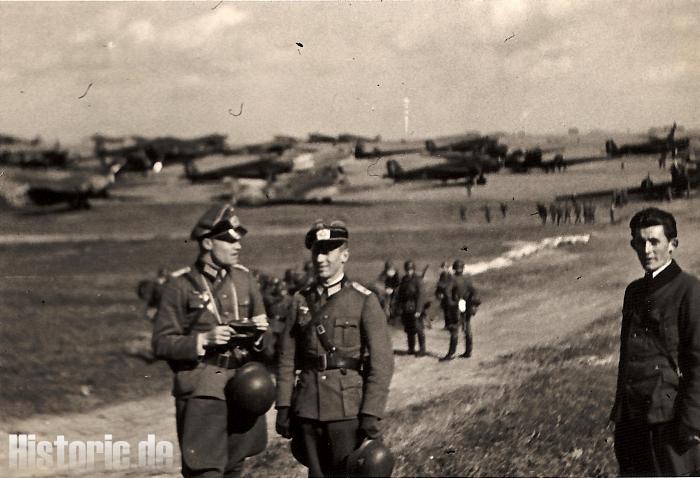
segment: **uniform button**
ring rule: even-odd
[[[637,337],[637,334],[636,333],[632,333],[632,337],[635,338]]]
[[[657,365],[655,365],[654,369],[657,370],[659,370],[659,366]]]
[[[323,380],[326,380],[327,377],[324,375],[323,374],[320,378]]]
[[[225,299],[227,298],[227,295],[226,294],[222,294],[221,297]]]
[[[225,311],[224,314],[226,316],[230,315],[231,314],[227,311]]]

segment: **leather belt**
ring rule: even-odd
[[[362,362],[360,359],[345,357],[336,353],[332,354],[322,354],[315,357],[305,357],[302,363],[302,369],[307,370],[322,371],[334,369],[348,369],[360,372],[362,367]]]
[[[242,360],[237,358],[234,354],[228,353],[209,353],[204,356],[202,360],[204,363],[226,369],[236,369],[244,365],[247,360]]]

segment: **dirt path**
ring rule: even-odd
[[[473,322],[475,349],[473,359],[440,363],[434,358],[445,354],[448,338],[436,319],[434,328],[428,331],[428,350],[432,356],[419,359],[403,355],[406,340],[400,332],[394,333],[394,347],[396,351],[396,372],[393,379],[389,403],[390,409],[398,409],[427,400],[465,384],[499,380],[498,376],[488,376],[483,373],[480,363],[535,344],[552,342],[586,328],[589,323],[604,314],[612,313],[620,308],[621,287],[602,287],[611,271],[616,271],[616,281],[633,277],[637,272],[629,257],[608,250],[600,259],[608,264],[600,268],[600,262],[590,262],[590,248],[607,242],[611,235],[619,242],[620,231],[616,230],[594,237],[589,245],[578,248],[549,250],[522,260],[507,270],[514,277],[523,276],[535,268],[550,267],[554,270],[566,272],[568,280],[575,274],[580,279],[567,281],[562,277],[551,277],[557,287],[523,288],[527,293],[503,294],[502,299],[484,304]],[[57,435],[64,435],[66,440],[103,440],[105,432],[111,433],[114,441],[125,440],[135,450],[139,441],[146,439],[148,434],[155,434],[157,440],[168,440],[176,444],[173,401],[170,396],[162,395],[110,406],[83,415],[39,416],[3,426],[0,432],[0,464],[8,465],[8,433],[32,433],[40,440],[54,440]],[[104,467],[97,464],[95,470],[70,470],[61,475],[55,468],[44,470],[13,470],[11,476],[97,476],[101,473],[111,476],[177,476],[179,457],[176,450],[173,466],[158,470],[139,469],[103,472]],[[274,412],[267,417],[271,443],[278,440],[273,430]]]

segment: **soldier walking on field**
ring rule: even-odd
[[[450,332],[450,340],[449,349],[446,355],[439,360],[444,361],[448,361],[453,359],[457,350],[459,330],[461,326],[465,336],[465,352],[460,356],[466,358],[471,357],[473,345],[473,340],[470,321],[472,316],[475,314],[481,302],[478,294],[471,282],[464,274],[464,263],[460,260],[456,260],[453,265],[454,275],[449,294],[450,301],[449,308],[451,312],[449,316],[448,329]]]
[[[348,230],[342,222],[336,221],[329,224],[317,221],[308,232],[305,239],[306,248],[311,250],[315,274],[314,282],[295,294],[283,334],[277,378],[276,431],[285,438],[292,438],[291,447],[294,457],[307,468],[310,477],[359,475],[368,476],[390,476],[392,463],[389,450],[381,444],[380,421],[383,417],[393,371],[393,351],[386,318],[375,295],[363,286],[345,276],[344,267],[349,258]],[[372,466],[360,472],[350,469],[353,462]],[[373,450],[382,452],[371,456]]]
[[[403,326],[407,336],[408,354],[416,354],[415,347],[416,336],[418,337],[419,347],[418,356],[424,356],[426,352],[423,311],[426,303],[422,279],[416,275],[414,262],[409,260],[404,263],[405,274],[402,278],[398,289],[396,293],[397,308],[400,313]]]

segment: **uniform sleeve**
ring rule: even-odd
[[[297,317],[297,300],[296,296],[291,302],[285,323],[285,327],[280,338],[280,350],[277,373],[276,408],[287,407],[291,406],[291,402],[295,378],[295,365],[296,341],[294,335],[294,327]]]
[[[477,289],[476,289],[471,281],[468,282],[468,283],[470,295],[470,302],[472,306],[479,306],[481,303],[481,298],[479,293]]]
[[[364,394],[360,412],[362,414],[372,415],[381,418],[384,413],[394,368],[394,362],[393,349],[386,318],[375,295],[371,294],[365,298],[362,314],[361,330],[366,341],[369,354],[369,367],[365,375]]]
[[[616,422],[620,411],[622,400],[624,373],[624,365],[626,361],[625,353],[628,324],[626,318],[629,305],[629,298],[631,295],[631,285],[626,288],[623,303],[621,328],[620,337],[620,348],[618,364],[618,374],[616,384],[615,401],[610,416],[610,420]]]
[[[700,431],[700,282],[693,280],[684,297],[680,309],[681,337],[679,361],[682,365],[683,385],[680,389],[679,405],[680,421],[693,430]]]
[[[250,297],[251,305],[251,318],[261,316],[266,316],[266,312],[259,284],[252,274],[249,274],[248,278],[249,282]]]
[[[198,356],[196,335],[189,336],[184,333],[184,317],[181,290],[176,281],[170,281],[163,287],[163,293],[154,322],[152,340],[153,351],[156,358],[168,360],[189,360],[196,361]]]
[[[422,312],[427,300],[425,291],[426,289],[423,279],[417,279],[417,288],[418,288],[417,292],[418,294],[416,308],[416,312]]]

